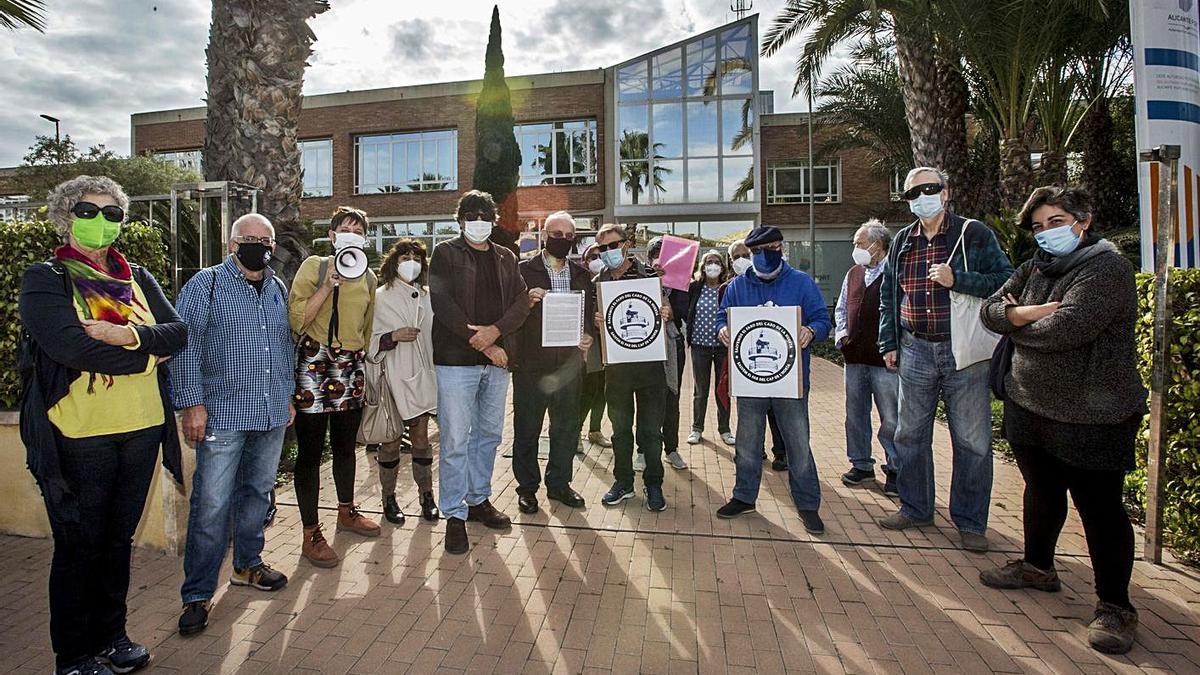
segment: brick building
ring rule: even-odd
[[[871,215],[898,223],[908,218],[893,200],[893,178],[873,174],[863,154],[853,151],[817,161],[811,173],[807,171],[807,115],[773,112],[771,93],[758,90],[757,16],[751,16],[607,68],[508,78],[522,159],[518,200],[521,218],[532,232],[546,214],[563,208],[592,226],[611,221],[636,224],[639,243],[660,232],[700,238],[706,246],[724,246],[760,222],[783,227],[792,263],[809,270],[809,199],[813,199],[816,238],[815,275],[831,304],[850,261],[850,238],[856,226]],[[353,205],[373,216],[375,244],[381,251],[398,236],[419,236],[431,244],[458,234],[452,214],[459,196],[469,188],[474,168],[475,99],[483,82],[477,80],[305,96],[299,127],[306,184],[301,216],[319,223],[327,220],[335,205]],[[156,153],[199,168],[205,111],[203,107],[134,114],[131,121],[132,153]],[[816,124],[815,147],[831,131]]]

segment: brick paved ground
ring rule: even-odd
[[[468,557],[442,555],[443,528],[412,520],[372,541],[332,532],[333,511],[322,512],[333,544],[345,556],[339,568],[322,572],[300,561],[299,514],[288,505],[268,533],[266,559],[291,577],[290,588],[275,595],[223,587],[206,634],[186,640],[176,636],[181,559],[147,551],[135,553],[129,631],[155,651],[154,669],[165,672],[569,672],[670,673],[715,672],[1062,672],[1155,671],[1200,672],[1200,575],[1190,568],[1135,564],[1132,594],[1143,621],[1134,650],[1126,657],[1106,657],[1087,648],[1085,627],[1094,603],[1084,541],[1074,513],[1060,542],[1061,594],[1003,593],[979,586],[978,569],[1001,563],[1019,550],[1021,481],[1015,467],[997,460],[992,512],[993,552],[985,556],[961,552],[945,512],[945,483],[941,484],[937,529],[908,534],[881,531],[873,522],[895,506],[876,489],[846,489],[837,479],[845,467],[840,369],[814,359],[812,436],[822,483],[827,535],[806,536],[787,496],[783,476],[767,471],[758,514],[724,522],[712,515],[733,487],[732,449],[721,445],[683,446],[691,469],[669,472],[664,486],[670,509],[658,515],[645,511],[641,495],[616,509],[605,509],[598,500],[610,481],[610,453],[594,447],[577,464],[574,485],[589,501],[580,512],[555,504],[534,516],[518,515],[508,459],[497,460],[494,502],[517,521],[510,533],[496,534],[471,523],[473,549]],[[52,660],[48,647],[45,579],[52,546],[48,541],[0,536],[0,672],[49,672]],[[365,508],[379,509],[378,489],[373,464],[360,458],[359,495]],[[949,441],[943,426],[934,434],[940,477],[948,474]],[[412,487],[399,498],[405,508],[417,509]],[[332,483],[326,472],[325,504],[333,506]]]

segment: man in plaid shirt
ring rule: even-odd
[[[988,360],[973,364],[956,364],[952,348],[951,292],[986,298],[995,293],[1013,273],[1013,267],[988,226],[946,211],[949,191],[944,173],[937,169],[919,166],[906,176],[904,197],[918,220],[898,233],[888,255],[881,292],[879,347],[887,368],[900,370],[899,419],[894,440],[900,510],[880,521],[881,526],[896,530],[929,525],[933,523],[935,492],[932,446],[933,424],[939,395],[945,400],[953,449],[950,514],[966,550],[987,551],[986,529],[992,482],[991,417]]]

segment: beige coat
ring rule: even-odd
[[[433,317],[429,293],[426,288],[410,285],[397,278],[391,285],[378,287],[376,294],[375,308],[369,354],[370,362],[380,358],[379,348],[381,336],[402,327],[418,327],[420,332],[416,340],[411,342],[400,342],[392,349],[382,353],[381,367],[386,383],[390,388],[399,416],[406,421],[424,414],[436,411],[437,393],[436,377],[433,361],[432,335]],[[381,368],[369,367],[366,374],[369,378],[380,377]]]

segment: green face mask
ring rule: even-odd
[[[98,213],[94,218],[86,219],[77,217],[72,221],[71,232],[77,242],[84,247],[91,250],[98,250],[105,249],[113,243],[120,233],[121,223],[107,220],[102,214]]]

